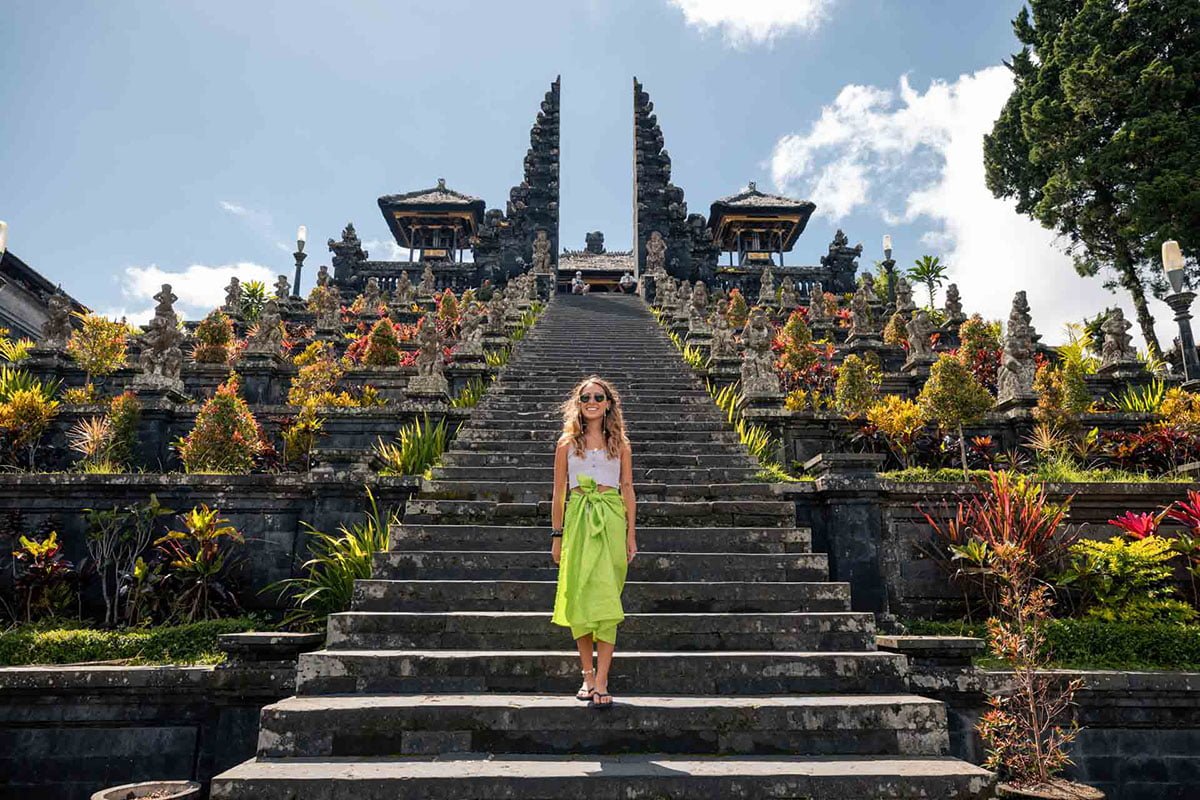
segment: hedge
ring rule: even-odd
[[[136,664],[215,664],[224,660],[224,653],[217,649],[217,637],[222,634],[264,629],[267,625],[255,616],[199,622],[185,625],[117,630],[104,630],[26,625],[0,633],[0,666],[15,666],[39,664],[68,664],[86,662],[120,660]]]

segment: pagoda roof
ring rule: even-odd
[[[717,241],[723,241],[731,221],[770,220],[789,225],[783,247],[789,251],[804,229],[816,206],[814,202],[765,193],[759,190],[754,182],[750,182],[746,189],[712,203],[708,223]]]
[[[399,220],[426,217],[455,219],[466,231],[466,235],[473,235],[483,222],[485,210],[484,200],[459,192],[447,187],[444,179],[439,178],[435,187],[400,194],[386,195],[378,198],[378,205],[396,241],[403,246],[408,246],[408,237]]]
[[[378,201],[381,207],[388,206],[446,206],[466,208],[478,204],[482,210],[484,204],[483,200],[457,191],[447,187],[444,179],[439,178],[437,186],[430,188],[405,193],[381,196]]]
[[[558,272],[593,271],[634,271],[633,251],[606,251],[602,253],[595,253],[586,251],[564,250],[558,261]]]

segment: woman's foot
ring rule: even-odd
[[[607,691],[607,685],[602,687],[598,684],[594,690],[588,703],[590,708],[610,708],[613,704],[613,698]]]
[[[583,677],[583,683],[576,695],[577,700],[585,702],[590,702],[595,689],[595,674],[594,670],[581,670]]]

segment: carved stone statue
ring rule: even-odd
[[[368,279],[362,295],[368,311],[373,311],[378,307],[382,300],[380,287],[376,277],[372,276]]]
[[[662,278],[660,283],[661,289],[659,296],[659,306],[665,309],[671,309],[677,304],[677,290],[675,281],[673,277],[667,275]]]
[[[460,321],[459,343],[455,351],[456,357],[482,357],[484,353],[482,341],[485,320],[477,304],[471,303],[461,316]]]
[[[688,318],[689,330],[690,334],[708,335],[711,331],[708,322],[708,296],[706,284],[702,281],[696,280],[692,293]]]
[[[772,334],[763,308],[755,308],[750,314],[743,332],[743,338],[745,347],[741,369],[741,384],[743,393],[747,399],[774,397],[780,393],[780,383],[774,368],[774,356],[771,348]]]
[[[397,282],[394,292],[395,303],[406,306],[412,303],[414,295],[414,288],[406,269],[401,275]]]
[[[930,338],[935,330],[925,309],[916,309],[905,326],[909,345],[908,362],[928,361],[933,359],[933,350]]]
[[[527,276],[525,288],[525,297],[530,301],[536,301],[539,299],[538,290],[538,283],[537,279],[533,273],[528,273]]]
[[[795,308],[798,304],[798,297],[793,280],[790,276],[784,278],[781,283],[780,296],[780,305],[782,309],[789,310]]]
[[[340,315],[341,305],[340,292],[334,284],[330,283],[324,287],[325,291],[316,309],[316,326],[319,331],[331,331],[341,329],[341,319]]]
[[[900,314],[906,320],[910,318],[916,309],[916,306],[913,300],[913,294],[911,284],[902,276],[896,276],[895,281],[896,313]]]
[[[693,289],[692,285],[686,281],[682,281],[676,296],[676,306],[673,312],[673,316],[678,320],[685,320],[689,318],[691,305],[691,297]]]
[[[533,262],[532,266],[534,273],[538,274],[547,275],[551,273],[551,243],[545,230],[538,230],[532,245],[532,258]]]
[[[717,302],[715,311],[710,314],[708,322],[711,330],[710,355],[713,360],[732,358],[737,356],[736,349],[733,339],[733,331],[726,317],[728,306],[727,300],[722,299]]]
[[[369,254],[363,247],[352,223],[348,223],[342,233],[340,242],[329,238],[327,245],[331,253],[331,259],[334,270],[334,277],[343,284],[353,281],[360,265],[367,260]]]
[[[963,311],[959,290],[956,283],[952,283],[947,286],[944,311],[946,315],[947,325],[953,327],[958,327],[967,318]]]
[[[606,252],[604,241],[605,241],[604,233],[599,231],[585,233],[585,248],[586,252],[596,254],[602,254]]]
[[[508,305],[502,289],[496,289],[487,306],[487,334],[502,336],[506,333],[505,324],[505,317]]]
[[[820,282],[813,284],[809,297],[808,315],[807,320],[810,325],[823,324],[829,321],[829,317],[826,306],[825,293]]]
[[[253,333],[249,338],[244,352],[248,354],[259,354],[275,356],[281,355],[284,335],[278,300],[273,297],[267,300],[263,307],[257,324]]]
[[[430,264],[426,264],[422,273],[421,280],[417,288],[417,296],[420,298],[428,298],[432,296],[436,290],[436,280]]]
[[[877,332],[873,315],[870,306],[871,289],[865,283],[854,294],[851,301],[851,329],[850,336],[858,338],[873,338]]]
[[[829,272],[831,290],[836,293],[853,291],[854,285],[854,275],[857,270],[857,258],[861,255],[863,247],[861,243],[851,248],[848,244],[848,239],[840,228],[828,248],[828,255],[820,257],[820,262]]]
[[[61,291],[57,291],[48,298],[48,316],[42,327],[42,339],[39,344],[39,348],[59,350],[64,349],[72,332],[70,321],[71,307],[69,299]]]
[[[1036,369],[1035,360],[1035,348],[1038,337],[1032,325],[1025,291],[1019,291],[1015,295],[1006,331],[1001,365],[997,375],[997,405],[1034,401],[1037,396],[1033,389]]]
[[[667,245],[662,235],[657,231],[651,231],[646,244],[646,253],[645,264],[647,271],[656,276],[665,271],[665,261]]]
[[[1128,332],[1133,325],[1125,318],[1121,307],[1115,307],[1109,312],[1101,326],[1104,336],[1102,347],[1102,361],[1101,368],[1108,372],[1135,369],[1140,371],[1140,362],[1138,362],[1136,350],[1132,344],[1132,337]]]
[[[276,300],[282,303],[287,301],[290,296],[290,285],[287,277],[281,274],[277,276],[275,284],[275,295]]]
[[[773,274],[769,265],[765,265],[762,270],[760,278],[760,283],[757,303],[760,305],[773,306],[775,303],[775,286]]]
[[[316,285],[323,287],[329,285],[331,279],[327,265],[320,265],[317,274]]]
[[[448,393],[449,387],[443,372],[442,340],[433,315],[427,313],[420,322],[416,336],[418,347],[416,358],[417,375],[409,381],[407,388],[408,394],[423,395],[443,395]]]
[[[180,344],[184,336],[178,327],[178,319],[173,309],[173,303],[177,298],[169,284],[163,284],[159,293],[153,296],[157,302],[154,314],[141,338],[142,346],[139,363],[142,372],[134,381],[135,387],[182,392],[184,385],[180,377],[183,360]]]
[[[230,278],[230,282],[225,289],[225,300],[222,310],[227,314],[233,316],[240,316],[243,297],[243,290],[238,278],[235,276]]]

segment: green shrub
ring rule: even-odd
[[[864,417],[868,410],[878,399],[879,388],[882,382],[882,373],[877,364],[871,363],[855,354],[849,354],[844,360],[838,371],[834,394],[834,403],[837,410],[850,419]]]
[[[95,661],[125,660],[145,664],[169,664],[219,663],[225,656],[217,649],[217,637],[222,634],[264,629],[263,622],[253,617],[239,617],[183,625],[109,631],[41,625],[21,626],[0,634],[0,666],[16,666],[32,664],[66,664]]]
[[[355,581],[371,577],[374,553],[390,549],[390,526],[399,524],[400,518],[394,509],[381,514],[373,494],[367,489],[369,508],[365,513],[363,521],[347,527],[341,526],[336,534],[328,534],[305,524],[310,538],[308,549],[311,557],[302,567],[306,575],[282,580],[268,586],[263,591],[289,595],[292,605],[284,621],[311,628],[320,625],[328,614],[349,610]]]
[[[198,363],[225,364],[229,361],[230,349],[234,339],[234,326],[231,318],[220,310],[214,310],[198,324],[194,334],[197,342],[192,351],[193,360]]]
[[[368,335],[368,342],[363,355],[363,364],[369,366],[394,366],[399,364],[401,355],[399,338],[394,323],[384,316],[375,323]]]
[[[373,451],[385,464],[380,474],[409,475],[420,475],[430,468],[441,458],[448,440],[448,434],[444,418],[435,425],[431,424],[426,413],[421,420],[414,420],[400,428],[396,443],[385,443],[379,438]]]
[[[176,446],[186,471],[190,473],[203,472],[238,474],[249,473],[268,448],[263,432],[245,400],[239,394],[239,380],[236,373],[232,373],[198,412],[193,430],[177,442]]]
[[[489,383],[480,378],[476,377],[467,382],[450,402],[451,407],[458,408],[473,408],[481,401],[488,388]]]

